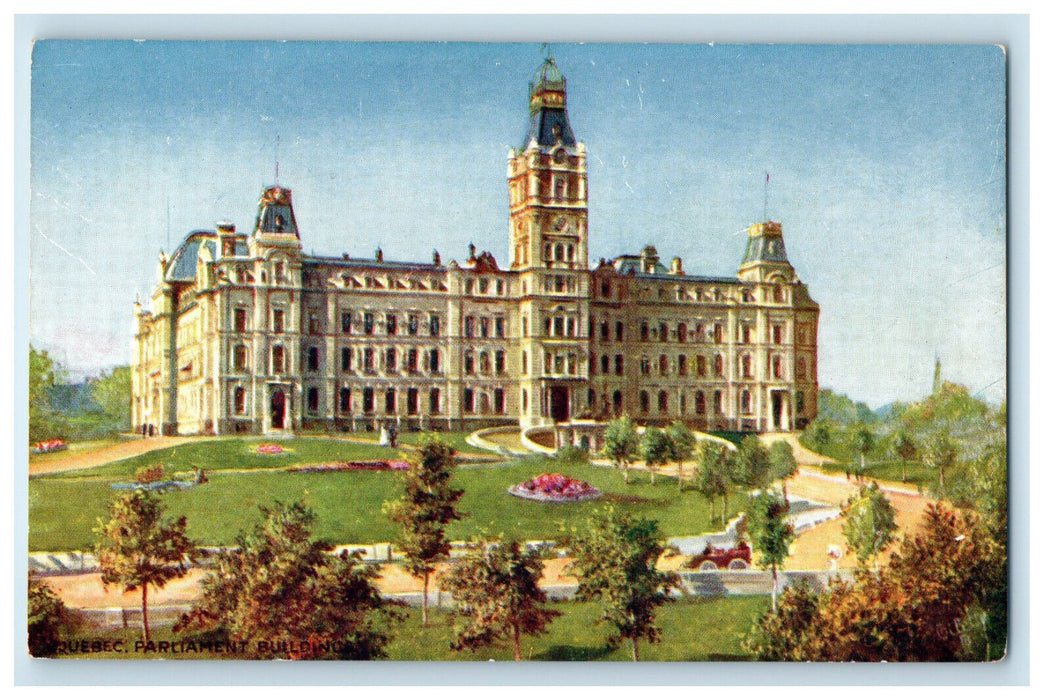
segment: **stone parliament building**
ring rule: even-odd
[[[817,413],[817,326],[819,309],[789,263],[779,223],[752,224],[744,257],[736,277],[687,275],[679,257],[664,265],[653,248],[588,265],[587,149],[572,133],[566,111],[566,80],[549,57],[529,85],[529,130],[521,147],[508,154],[510,267],[501,270],[492,254],[471,249],[465,262],[401,262],[385,260],[380,250],[370,259],[305,255],[289,189],[274,185],[263,192],[252,232],[244,232],[227,223],[190,233],[170,257],[162,253],[149,311],[136,301],[136,329],[132,366],[132,424],[166,434],[219,434],[372,429],[387,420],[412,428],[465,430],[512,422],[531,427],[578,419],[603,420],[626,413],[641,423],[683,422],[697,429],[755,431],[802,429]]]

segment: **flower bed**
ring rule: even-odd
[[[404,461],[377,460],[371,461],[336,462],[323,464],[292,467],[288,468],[287,472],[306,473],[353,471],[367,470],[372,471],[401,471],[409,469],[409,464]]]
[[[545,502],[573,502],[596,499],[602,495],[601,491],[587,483],[561,474],[549,474],[545,473],[523,482],[510,487],[508,491],[512,496]]]
[[[68,449],[67,443],[60,439],[54,439],[36,443],[32,449],[32,453],[40,454],[54,452]]]
[[[256,452],[257,454],[266,455],[283,454],[286,450],[280,445],[272,443],[257,445]]]

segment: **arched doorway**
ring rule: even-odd
[[[280,429],[285,429],[286,407],[286,397],[283,390],[277,388],[272,395],[271,400],[271,428]]]

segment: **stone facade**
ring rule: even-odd
[[[569,128],[564,79],[549,58],[530,82],[530,130],[522,146],[508,154],[510,267],[501,270],[492,254],[470,248],[466,261],[397,262],[384,260],[381,249],[370,259],[305,255],[288,189],[276,185],[263,192],[251,234],[226,223],[189,234],[171,257],[160,256],[159,282],[147,311],[137,302],[132,380],[134,426],[164,433],[253,433],[373,429],[389,419],[411,429],[466,429],[516,421],[525,428],[583,417],[601,419],[626,412],[641,422],[662,423],[680,419],[697,428],[756,431],[800,428],[817,415],[817,306],[787,260],[780,223],[753,224],[745,256],[736,278],[687,275],[678,257],[665,267],[653,247],[589,267],[586,149]]]

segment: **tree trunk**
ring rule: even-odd
[[[782,489],[784,502],[787,504],[788,503],[787,490],[787,478],[782,478]]]
[[[423,626],[427,628],[428,622],[428,593],[429,577],[430,571],[424,573],[423,601],[422,608],[422,616]]]
[[[629,483],[629,468],[628,464],[624,464],[623,471],[624,481],[626,485]]]
[[[709,498],[710,509],[709,518],[709,523],[712,523],[714,521],[715,509],[715,495]]]
[[[858,475],[858,481],[861,482],[866,468],[865,453],[861,453],[861,460],[860,471]]]
[[[651,477],[651,485],[655,485],[655,477],[656,469],[655,467],[650,469]]]
[[[150,635],[148,622],[147,599],[147,595],[148,586],[144,584],[142,587],[142,614],[144,638],[146,644],[149,644],[150,640]]]
[[[902,458],[902,481],[903,483],[907,482],[906,469],[906,460]]]
[[[771,591],[772,599],[772,610],[776,615],[777,609],[777,597],[778,581],[777,568],[775,563],[772,568],[773,578],[772,593]]]
[[[680,493],[683,488],[683,466],[682,462],[679,462],[678,469],[678,489]]]
[[[725,527],[727,520],[727,508],[728,494],[723,493],[722,507],[722,523]]]
[[[639,661],[638,641],[636,636],[632,636],[632,659],[635,663]]]
[[[513,624],[513,637],[514,659],[516,661],[521,661],[520,646],[520,630],[518,624]]]
[[[944,491],[944,468],[939,465],[939,478],[940,488],[943,493]]]

